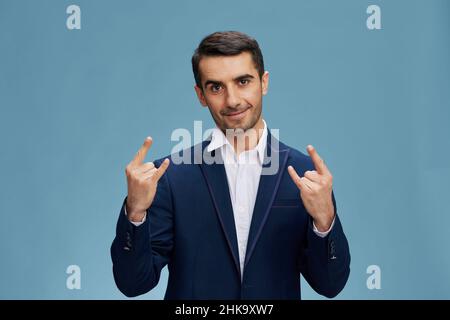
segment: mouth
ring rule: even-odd
[[[238,111],[226,114],[225,116],[229,119],[235,120],[239,120],[243,118],[246,114],[246,112],[252,107],[248,107],[243,110]]]

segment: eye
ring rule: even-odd
[[[240,84],[245,85],[249,83],[250,81],[247,79],[241,79],[239,82]]]
[[[212,92],[216,92],[220,91],[221,87],[222,86],[218,84],[214,84],[210,86],[210,88]]]

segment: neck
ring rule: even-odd
[[[250,128],[245,131],[237,132],[235,131],[232,135],[227,135],[225,131],[226,137],[232,146],[236,154],[238,155],[242,152],[254,149],[258,144],[263,132],[264,124],[263,120],[261,116],[257,122],[254,127]]]

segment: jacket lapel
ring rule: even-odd
[[[203,161],[200,162],[200,167],[204,176],[219,220],[232,255],[239,277],[241,272],[240,269],[236,230],[233,212],[225,168],[223,162],[208,164]],[[218,159],[222,160],[219,151],[216,156],[214,150],[209,154]],[[203,150],[206,152],[205,148],[206,144],[204,144]]]
[[[268,168],[278,161],[278,169],[274,175],[261,174],[253,214],[248,238],[244,269],[250,259],[267,218],[279,186],[282,174],[285,170],[289,149],[287,148],[280,149],[279,146],[282,144],[277,140],[268,131],[266,151],[264,156],[263,173],[264,173],[264,168]]]

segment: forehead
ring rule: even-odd
[[[199,64],[199,68],[203,84],[207,79],[222,81],[229,80],[241,75],[246,74],[257,75],[258,72],[253,62],[251,53],[247,52],[243,52],[238,55],[230,56],[210,56],[202,57]]]

